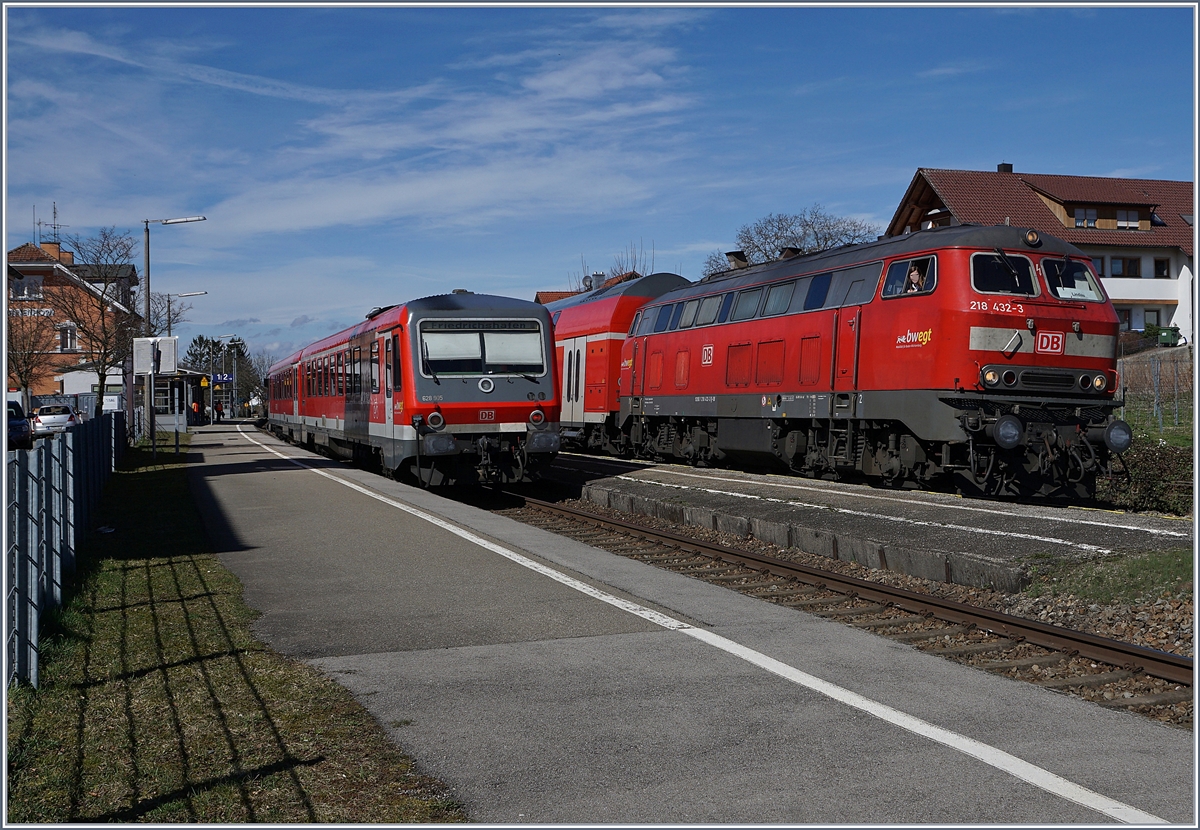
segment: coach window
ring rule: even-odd
[[[373,340],[371,344],[370,353],[370,369],[371,393],[376,395],[380,390],[379,344],[378,340]]]
[[[717,318],[717,323],[725,323],[728,319],[735,295],[732,291],[724,296]]]
[[[927,294],[936,288],[936,260],[933,256],[895,262],[889,267],[882,294],[884,298],[917,294]]]
[[[989,252],[973,254],[971,260],[972,287],[979,293],[991,293],[1032,297],[1038,294],[1037,284],[1034,278],[1031,262],[1026,257]]]
[[[695,321],[700,303],[700,300],[690,300],[683,304],[682,311],[677,328],[687,328],[692,327]]]
[[[675,305],[669,304],[659,308],[657,316],[654,323],[653,330],[656,334],[665,331],[670,321],[674,306]]]
[[[716,319],[721,306],[723,295],[716,295],[704,298],[701,302],[696,315],[695,325],[700,326],[712,324]]]
[[[785,283],[771,286],[768,290],[763,316],[770,316],[784,313],[788,309],[795,286],[794,280]]]

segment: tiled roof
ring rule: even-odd
[[[533,302],[544,305],[578,294],[580,292],[572,291],[537,291]]]
[[[1014,226],[1035,228],[1077,245],[1099,245],[1149,247],[1178,247],[1193,256],[1194,229],[1182,217],[1193,213],[1193,183],[1175,181],[934,169],[920,168],[888,230],[895,234],[897,221],[908,207],[922,180],[960,222],[987,225],[1008,223]],[[1143,208],[1148,214],[1150,207],[1165,224],[1146,231],[1066,228],[1039,196],[1039,191],[1058,203],[1120,205]]]
[[[26,243],[8,252],[6,260],[10,263],[29,263],[33,262],[56,263],[59,261],[33,243]]]

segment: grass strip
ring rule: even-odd
[[[1191,550],[1178,549],[1116,556],[1085,562],[1062,562],[1049,555],[1033,566],[1034,583],[1025,592],[1032,596],[1054,596],[1068,594],[1093,602],[1106,604],[1119,603],[1130,604],[1152,601],[1159,596],[1185,594],[1193,590],[1194,557]]]
[[[52,617],[43,638],[40,688],[14,687],[8,695],[8,823],[58,822],[351,823],[462,822],[467,815],[436,780],[420,774],[348,691],[309,666],[276,653],[253,637],[249,627],[256,614],[243,603],[241,585],[209,548],[180,463],[161,450],[153,467],[148,449],[133,448],[106,488],[95,524],[112,531],[87,533],[80,547],[78,586],[63,610]]]

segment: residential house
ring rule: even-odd
[[[28,390],[14,390],[9,378],[9,391],[30,395],[70,395],[92,392],[109,395],[124,394],[126,401],[132,401],[133,379],[131,364],[122,372],[108,377],[105,390],[98,390],[98,378],[88,362],[88,343],[81,342],[80,327],[89,328],[82,320],[64,319],[60,304],[48,302],[51,292],[84,292],[96,297],[106,296],[111,301],[105,313],[131,314],[132,288],[138,281],[134,266],[121,266],[115,278],[102,279],[96,269],[86,264],[76,264],[71,251],[63,250],[58,242],[46,242],[40,246],[27,243],[7,252],[8,317],[34,318],[42,322],[46,333],[41,342],[56,364],[57,371]],[[88,314],[93,307],[97,312],[101,305],[89,301],[75,304],[81,314]]]
[[[1011,164],[999,164],[995,172],[918,168],[885,233],[892,237],[931,227],[962,224],[1009,224],[1063,238],[1090,255],[1125,329],[1143,330],[1147,325],[1178,328],[1188,342],[1193,342],[1195,297],[1193,183],[1176,181],[1022,173],[1014,172]]]

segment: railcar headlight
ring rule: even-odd
[[[1098,392],[1104,391],[1107,386],[1107,379],[1102,373],[1093,379],[1093,389]]]
[[[1017,381],[1017,376],[1015,372],[1010,370],[1004,372],[1003,377],[1003,382],[1008,386],[1014,386]]]
[[[1080,388],[1086,391],[1091,388],[1092,384],[1092,376],[1084,374],[1080,376],[1079,380],[1079,384]]]
[[[546,417],[544,412],[539,409],[535,409],[530,413],[529,418],[530,423],[535,426],[540,426],[545,423]]]
[[[1104,442],[1111,451],[1117,453],[1122,453],[1130,448],[1132,441],[1132,431],[1128,424],[1122,420],[1116,419],[1107,426],[1104,431]]]
[[[437,411],[434,411],[428,416],[427,421],[428,425],[435,430],[439,430],[444,426],[445,420],[441,413]]]
[[[1010,414],[1006,414],[997,419],[991,430],[993,439],[999,447],[1008,451],[1020,445],[1024,432],[1024,425],[1018,417]]]
[[[994,369],[988,369],[984,372],[983,377],[984,383],[988,386],[996,386],[1000,381],[1000,376],[998,371]]]

